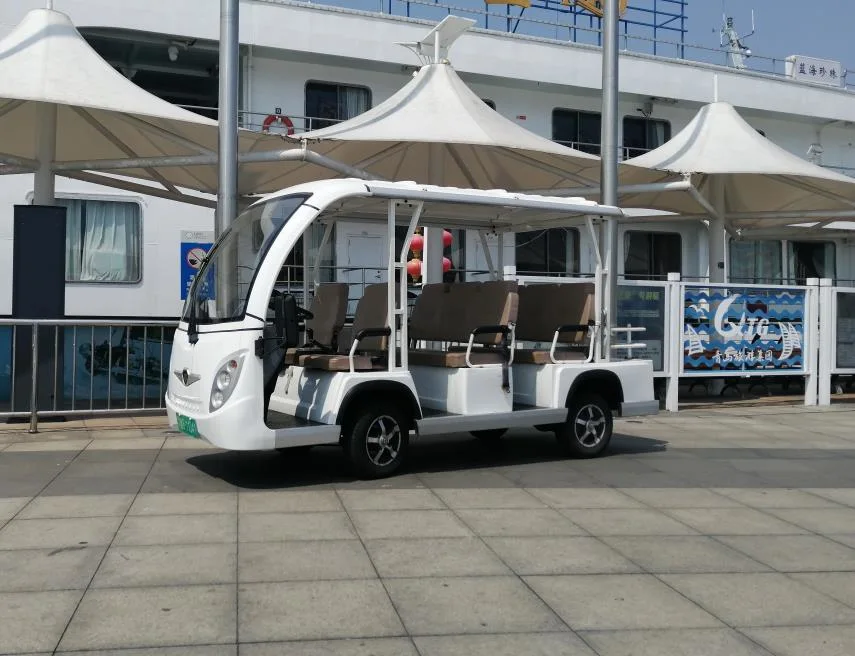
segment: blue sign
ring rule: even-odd
[[[747,290],[741,294],[732,289],[715,291],[686,290],[684,298],[683,365],[685,373],[695,373],[717,371],[783,371],[799,373],[804,371],[803,349],[805,340],[805,293],[801,291],[779,291]]]
[[[214,233],[209,231],[200,231],[194,232],[182,231],[181,235],[180,254],[181,260],[180,265],[181,301],[186,300],[190,289],[206,255],[213,245]],[[213,272],[209,272],[205,282],[210,290],[204,295],[213,299]]]

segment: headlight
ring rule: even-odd
[[[215,375],[210,398],[210,411],[219,410],[228,399],[237,383],[244,357],[244,354],[237,354],[229,357],[220,367]]]

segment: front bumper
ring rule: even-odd
[[[177,415],[180,414],[195,420],[200,438],[217,447],[228,450],[250,451],[255,450],[271,450],[276,448],[275,433],[259,420],[259,412],[252,398],[231,399],[220,409],[214,413],[206,414],[191,412],[176,403],[167,394],[166,407],[170,427],[178,427]]]

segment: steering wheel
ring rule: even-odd
[[[300,306],[296,306],[297,314],[297,318],[302,321],[315,319],[313,313],[306,309]],[[284,296],[284,293],[278,290],[274,289],[271,295],[271,300],[268,306],[269,309],[274,309],[274,305],[273,300],[278,296]]]

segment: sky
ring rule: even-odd
[[[754,10],[756,33],[744,42],[754,54],[781,59],[794,54],[839,61],[855,70],[855,48],[852,33],[855,22],[855,2],[847,0],[688,0],[687,12],[688,24],[687,42],[719,49],[720,31],[722,20],[722,3],[728,15],[733,17],[737,31],[741,35],[751,31],[751,10]],[[697,60],[695,53],[686,54]],[[765,68],[757,61],[757,68]]]

